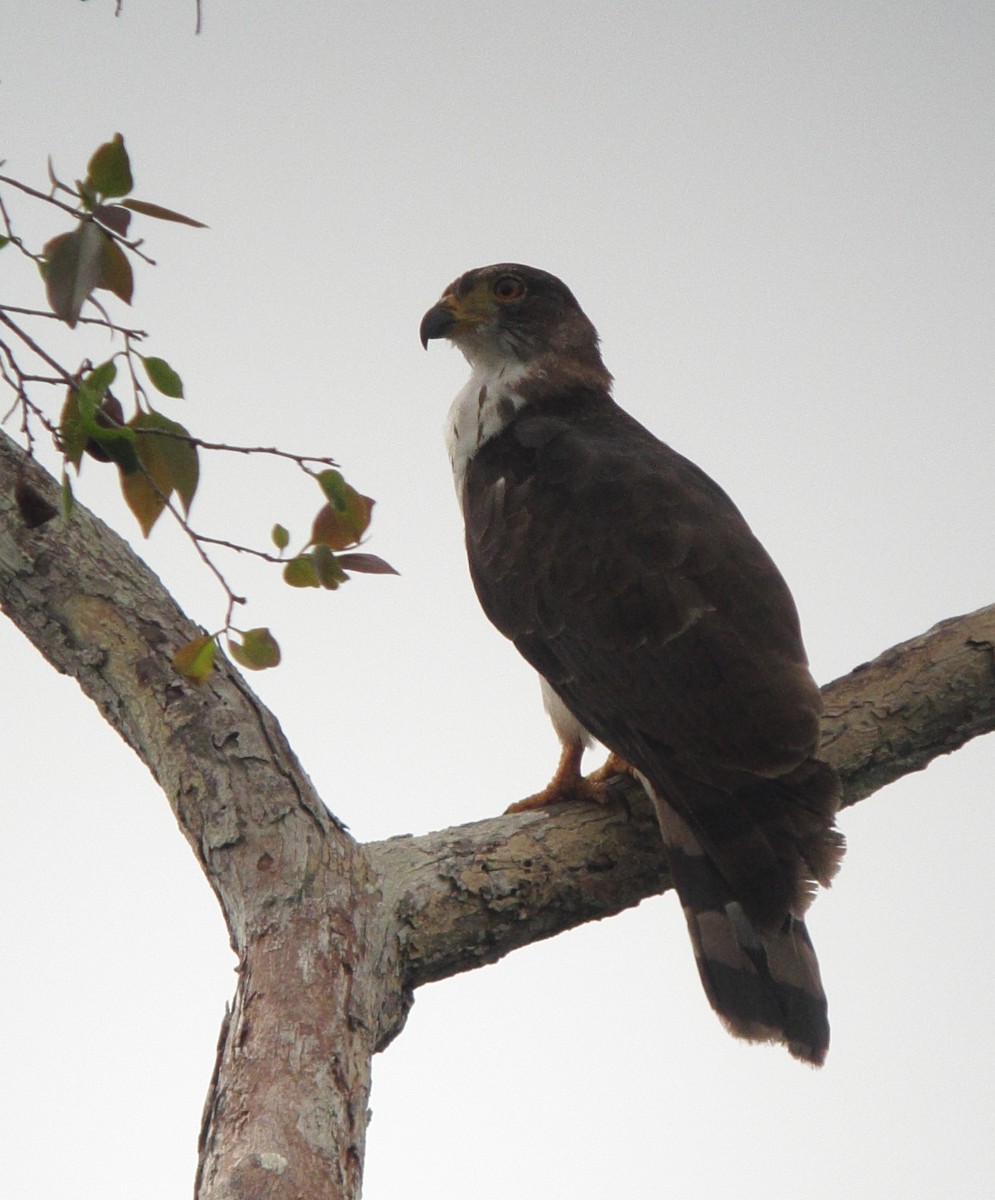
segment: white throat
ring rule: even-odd
[[[447,417],[446,438],[458,497],[462,496],[463,481],[469,461],[482,445],[500,432],[523,406],[525,399],[517,390],[517,385],[529,370],[528,365],[501,359],[473,363],[471,377],[454,399]]]

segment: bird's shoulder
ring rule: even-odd
[[[600,564],[629,562],[631,569],[678,570],[682,576],[704,577],[717,570],[734,569],[766,578],[777,570],[731,499],[700,467],[658,438],[599,389],[576,389],[527,404],[497,437],[483,445],[466,472],[463,501],[469,547],[492,559],[499,554],[526,559],[583,543]]]

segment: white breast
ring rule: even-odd
[[[497,363],[479,363],[474,366],[469,380],[456,396],[449,410],[446,431],[447,442],[457,495],[461,496],[464,475],[470,459],[485,442],[500,432],[526,402],[515,388],[526,372],[526,365],[509,363],[506,358]]]

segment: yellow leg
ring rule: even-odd
[[[525,812],[570,801],[583,800],[604,803],[607,798],[606,787],[611,778],[631,770],[625,762],[612,753],[604,765],[586,777],[582,775],[580,769],[584,748],[582,742],[566,742],[563,748],[557,769],[548,785],[539,792],[509,806],[505,813]]]
[[[633,768],[612,750],[603,765],[588,775],[585,780],[588,784],[604,788],[614,778],[620,775],[633,775]]]

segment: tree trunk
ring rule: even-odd
[[[226,662],[199,688],[177,675],[170,662],[173,651],[200,631],[185,618],[158,580],[118,536],[78,505],[70,521],[57,517],[31,524],[59,505],[54,482],[0,433],[0,605],[56,669],[71,675],[156,777],[221,904],[241,967],[234,1007],[225,1018],[204,1117],[196,1194],[199,1200],[355,1200],[360,1190],[372,1055],[400,1032],[416,986],[495,960],[518,947],[630,906],[669,886],[655,820],[637,784],[619,780],[615,803],[602,807],[579,805],[482,821],[438,833],[360,846],[326,809],[269,713]],[[995,727],[995,606],[946,622],[825,687],[824,754],[841,772],[848,804]]]

